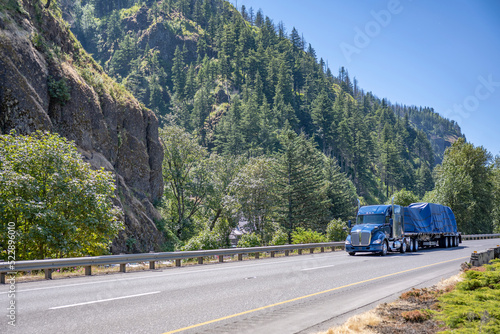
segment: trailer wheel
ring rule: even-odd
[[[439,241],[439,248],[446,248],[446,236],[445,238],[444,236],[440,238]]]
[[[388,251],[388,246],[387,241],[384,241],[382,245],[382,251],[380,253],[381,256],[383,256],[387,255]]]
[[[444,237],[445,240],[444,245],[445,248],[449,248],[450,247],[449,238],[450,237]]]

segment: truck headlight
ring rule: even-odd
[[[373,243],[374,244],[380,244],[382,241],[382,239],[376,239],[378,240],[374,240]]]
[[[350,245],[351,243],[352,242],[348,239],[346,239],[345,243],[346,245]]]

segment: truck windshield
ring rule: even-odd
[[[358,215],[357,217],[356,224],[383,224],[385,221],[385,215],[381,214],[374,214],[370,215]]]

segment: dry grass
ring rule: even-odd
[[[317,334],[349,334],[353,333],[368,334],[376,333],[389,334],[399,333],[403,334],[412,333],[435,333],[443,329],[442,324],[432,319],[432,313],[437,307],[437,298],[445,293],[452,291],[463,278],[463,274],[458,274],[447,279],[444,279],[434,286],[429,288],[413,289],[402,294],[399,299],[389,304],[385,303],[379,305],[373,310],[351,317],[342,326],[331,328],[328,331]]]
[[[372,310],[352,317],[347,320],[346,323],[341,326],[332,328],[325,332],[319,333],[320,334],[349,334],[353,333],[362,334],[369,334],[376,333],[372,328],[378,325],[382,320],[375,310]]]

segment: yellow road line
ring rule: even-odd
[[[162,334],[169,334],[176,333],[199,327],[221,321],[258,311],[292,302],[312,297],[345,288],[357,285],[364,283],[381,279],[412,271],[429,267],[463,259],[469,258],[469,256],[463,257],[427,265],[406,270],[373,278],[358,282],[349,284],[342,286],[326,290],[303,296],[284,301],[269,305],[257,308],[246,311],[212,320],[182,328],[167,332]]]

